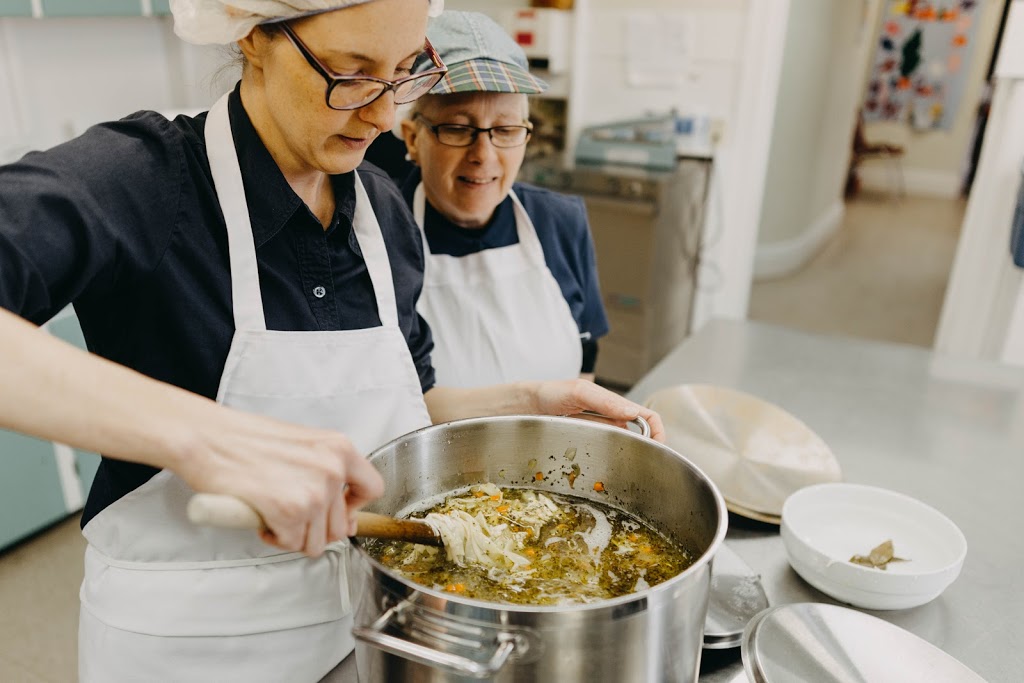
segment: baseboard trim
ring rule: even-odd
[[[959,197],[962,184],[960,174],[956,172],[932,170],[924,168],[902,167],[902,174],[906,195],[954,199]],[[881,193],[890,193],[894,191],[894,170],[890,165],[895,162],[884,159],[877,159],[868,164],[858,165],[857,174],[861,184],[861,189]]]
[[[781,277],[796,271],[812,259],[839,228],[846,208],[842,201],[837,201],[828,207],[803,231],[792,239],[758,245],[755,254],[754,279],[759,280]]]

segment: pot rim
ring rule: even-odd
[[[571,424],[578,427],[580,422],[585,422],[589,428],[619,434],[624,433],[630,438],[643,441],[646,446],[653,446],[680,460],[708,486],[715,502],[718,519],[716,531],[709,545],[691,565],[678,574],[661,583],[641,591],[590,603],[577,603],[565,605],[529,605],[495,602],[457,596],[413,581],[383,565],[367,553],[358,539],[351,539],[351,548],[378,570],[412,590],[462,606],[525,613],[543,613],[588,612],[614,608],[669,591],[710,563],[717,549],[724,541],[728,528],[728,513],[723,496],[712,480],[691,461],[667,445],[625,429],[596,421],[563,416],[529,415],[505,415],[501,416],[468,418],[430,425],[398,437],[375,449],[366,458],[372,463],[376,456],[398,444],[423,433],[438,431],[451,425],[465,425],[475,423],[512,422],[525,420]]]

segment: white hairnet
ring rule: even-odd
[[[170,6],[174,19],[174,29],[176,34],[185,41],[196,44],[228,44],[244,38],[256,25],[270,21],[291,19],[321,12],[344,8],[365,3],[372,0],[170,0]],[[443,10],[444,0],[429,0],[429,16],[437,16]]]

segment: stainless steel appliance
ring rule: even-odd
[[[711,160],[682,157],[671,171],[660,171],[628,166],[577,166],[569,171],[543,161],[533,161],[523,166],[520,180],[562,192],[580,195],[585,201],[596,249],[601,290],[610,323],[610,334],[600,341],[595,376],[604,383],[628,388],[688,335],[703,233],[706,200],[710,181]]]
[[[637,515],[684,543],[698,558],[695,564],[669,580],[636,593],[585,605],[545,606],[509,605],[475,600],[414,583],[371,559],[355,541],[349,554],[348,577],[353,603],[359,681],[374,683],[397,681],[450,682],[484,679],[500,683],[546,682],[573,683],[692,683],[697,680],[710,582],[710,562],[725,536],[727,518],[723,499],[710,480],[687,460],[662,444],[616,427],[571,418],[508,416],[465,420],[420,429],[378,449],[368,457],[385,479],[385,495],[367,508],[376,513],[396,514],[450,491],[489,481],[504,486],[527,486],[598,500]],[[579,477],[561,476],[579,466]],[[540,482],[534,479],[538,470],[548,473]]]

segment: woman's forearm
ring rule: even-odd
[[[519,414],[573,415],[588,410],[610,417],[613,423],[622,424],[640,415],[650,422],[653,439],[664,441],[664,429],[659,416],[652,411],[584,379],[574,380],[524,382],[471,389],[435,387],[426,392],[425,400],[432,420],[435,424],[463,418]]]
[[[8,311],[0,309],[0,427],[161,468],[174,466],[185,447],[187,435],[173,428],[173,424],[185,425],[208,400],[172,386],[158,382],[117,364],[81,350],[50,335]]]
[[[538,382],[523,382],[478,388],[433,387],[424,396],[433,424],[471,417],[478,417],[517,414],[532,414],[540,411],[536,401]]]
[[[106,456],[172,470],[196,491],[225,494],[241,499],[254,508],[265,523],[264,540],[286,549],[320,555],[326,543],[354,534],[354,511],[383,492],[383,479],[342,433],[282,422],[272,418],[235,410],[83,351],[53,337],[7,311],[0,308],[0,427],[102,453]]]

